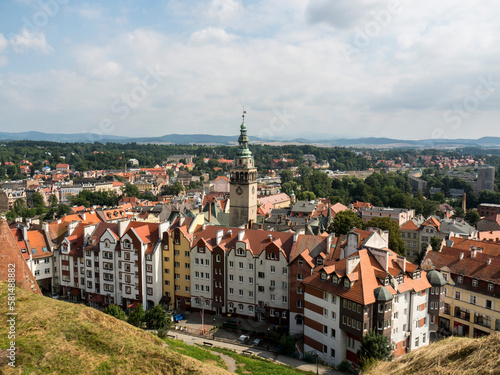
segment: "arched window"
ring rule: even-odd
[[[300,315],[296,315],[295,320],[296,318],[296,324],[299,325],[303,325],[303,316],[299,314]]]
[[[219,253],[216,257],[216,262],[220,262],[221,261],[221,257]]]

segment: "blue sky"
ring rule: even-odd
[[[437,138],[477,138],[483,136],[500,136],[499,118],[500,84],[500,3],[486,0],[457,1],[361,0],[281,0],[251,1],[225,0],[197,1],[133,1],[14,0],[0,2],[0,131],[86,132],[137,137],[181,133],[237,134],[243,104],[247,112],[249,135],[265,137],[361,137],[370,136],[412,139]]]

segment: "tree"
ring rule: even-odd
[[[389,231],[389,241],[388,245],[391,250],[401,255],[406,255],[405,245],[402,239],[400,230],[398,225],[396,221],[394,221],[387,217],[375,217],[366,223],[366,227],[375,227],[380,229]]]
[[[467,210],[467,211],[465,215],[465,220],[472,226],[476,226],[477,223],[481,218],[477,210]]]
[[[138,197],[140,194],[139,190],[136,186],[129,183],[127,184],[121,188],[124,196],[133,197]]]
[[[294,181],[293,180],[294,174],[291,170],[285,169],[283,170],[281,170],[279,174],[280,175],[281,183],[282,185],[288,182]]]
[[[173,184],[166,186],[163,188],[162,193],[165,195],[179,195],[183,190],[184,192],[184,186],[178,181]]]
[[[294,338],[287,333],[284,333],[280,340],[280,353],[285,355],[292,356],[294,355],[295,351],[295,342]]]
[[[142,304],[139,304],[136,308],[131,311],[128,318],[128,323],[137,327],[142,328],[144,324],[146,317]]]
[[[168,330],[171,324],[171,318],[170,316],[162,305],[157,305],[154,307],[149,309],[145,314],[145,318],[146,324],[148,329],[166,329]]]
[[[58,202],[58,199],[56,195],[55,194],[51,194],[48,199],[48,202],[51,207],[53,207],[57,206]]]
[[[122,307],[112,304],[110,305],[108,305],[103,311],[103,312],[116,318],[122,320],[127,320],[127,318],[125,312],[120,308]]]
[[[337,235],[346,234],[354,228],[354,227],[359,228],[364,228],[364,224],[361,218],[358,217],[355,212],[350,210],[345,210],[347,211],[342,211],[337,213],[334,219],[332,224],[328,227],[327,232],[331,233],[335,233]]]
[[[430,239],[430,244],[432,248],[433,251],[439,251],[441,246],[442,240],[441,238],[434,236],[433,235]]]
[[[366,370],[378,360],[391,360],[393,356],[392,353],[392,349],[389,337],[381,334],[377,334],[374,330],[372,330],[362,338],[361,346],[357,353],[360,360],[360,366],[362,370]]]

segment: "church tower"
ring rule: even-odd
[[[240,128],[240,135],[238,139],[239,145],[234,167],[231,168],[230,175],[230,218],[229,225],[233,227],[237,227],[256,222],[257,216],[257,170],[254,165],[254,159],[251,152],[248,147],[249,141],[247,134],[247,129],[244,121],[245,113],[243,110],[243,121]]]

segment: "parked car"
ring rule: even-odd
[[[241,327],[241,320],[237,319],[229,319],[225,321],[224,320],[223,327],[227,328],[236,329],[240,329]]]
[[[253,342],[252,345],[255,346],[260,346],[263,342],[264,341],[260,338],[256,338]]]
[[[174,322],[176,322],[176,323],[181,321],[186,318],[186,314],[178,314],[174,316]]]
[[[58,299],[60,298],[59,294],[55,293],[52,293],[52,292],[48,294],[49,297],[54,299]]]
[[[249,339],[250,337],[247,335],[241,335],[238,339],[239,342],[242,343],[246,343]]]

